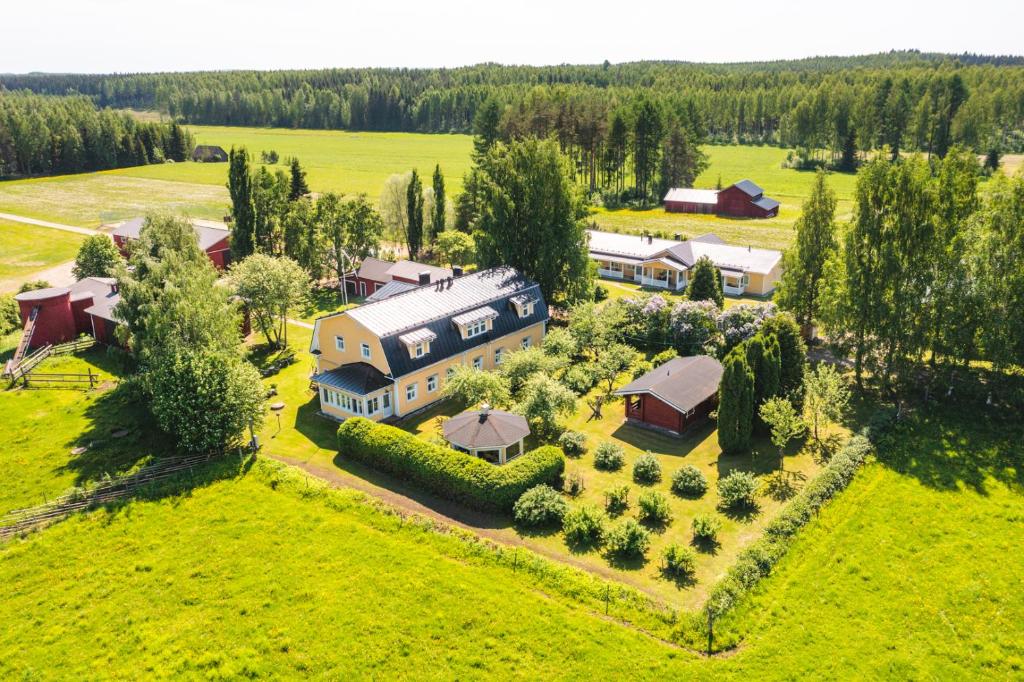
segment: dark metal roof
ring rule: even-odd
[[[531,433],[526,419],[520,415],[494,410],[464,412],[451,418],[444,423],[442,429],[444,438],[452,444],[468,449],[505,447],[517,443]]]
[[[717,393],[723,372],[723,367],[719,361],[709,356],[691,356],[674,358],[617,390],[615,395],[631,395],[641,393],[652,394],[667,404],[684,413],[696,407]]]
[[[345,391],[349,393],[360,395],[367,395],[393,384],[394,382],[370,364],[359,362],[345,365],[329,371],[316,374],[311,378],[313,382],[320,385]]]
[[[438,285],[425,286],[380,302],[347,311],[345,312],[368,326],[395,330],[380,335],[381,345],[394,377],[402,376],[463,352],[471,354],[472,350],[493,340],[548,319],[548,309],[538,285],[524,278],[513,270],[501,268],[455,279],[450,288],[446,285],[441,291]],[[480,306],[486,304],[496,312],[489,332],[464,340],[459,329],[451,319],[464,310]],[[419,358],[410,357],[408,347],[398,338],[405,330],[423,327],[437,335],[430,345],[430,352]],[[518,294],[528,294],[538,299],[531,314],[521,319],[509,299]],[[459,307],[440,317],[422,320],[434,311],[428,304],[433,296],[453,305],[458,302]],[[371,316],[358,315],[371,308],[379,308]]]
[[[778,201],[767,197],[761,197],[751,202],[754,203],[753,204],[767,211],[774,209],[780,205]]]
[[[739,189],[752,198],[757,197],[763,194],[763,189],[748,179],[744,179],[734,184],[733,186]]]
[[[412,289],[417,288],[418,285],[396,280],[394,280],[379,288],[365,299],[365,303],[372,303],[378,301],[384,300],[399,293],[403,293]]]
[[[391,265],[387,273],[393,278],[396,277],[410,280],[417,281],[420,273],[425,272],[429,273],[431,283],[454,275],[450,269],[416,262],[409,260],[401,260]]]

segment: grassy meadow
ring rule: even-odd
[[[776,571],[722,627],[740,629],[747,637],[736,650],[708,659],[667,641],[672,624],[617,587],[605,616],[603,582],[527,554],[495,550],[459,532],[437,533],[421,523],[405,522],[355,491],[326,489],[315,479],[263,459],[244,467],[234,459],[132,501],[83,514],[0,546],[0,579],[6,590],[0,605],[0,673],[4,678],[247,677],[578,677],[791,679],[800,677],[963,679],[1019,677],[1024,660],[1024,602],[1018,595],[1021,575],[1016,553],[1021,541],[1020,425],[990,422],[985,414],[950,408],[916,413],[846,491],[803,531]],[[37,475],[55,490],[64,483],[63,449],[111,426],[92,407],[112,394],[109,388],[97,392],[17,391],[1,394],[5,414],[34,420],[33,441],[21,441],[28,453],[54,453]],[[264,430],[266,449],[312,436],[299,405],[290,404],[277,439],[272,418]],[[272,378],[285,394],[302,384],[298,372]],[[6,444],[19,435],[9,417],[0,426]]]
[[[82,235],[0,219],[0,280],[20,278],[34,272],[74,259],[79,246],[85,237]]]

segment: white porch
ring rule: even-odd
[[[739,296],[743,294],[749,284],[749,277],[742,272],[721,270],[723,294]]]
[[[393,415],[393,389],[389,388],[367,395],[361,395],[333,387],[320,384],[318,388],[322,412],[344,418],[351,416],[363,416],[375,420],[384,419]]]

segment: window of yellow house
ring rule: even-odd
[[[345,351],[345,342],[344,337],[340,336],[335,336],[335,344],[336,350],[343,352]]]
[[[521,342],[521,346],[523,350],[528,349],[531,345],[531,338],[529,337],[524,337]]]
[[[406,398],[409,403],[416,400],[418,392],[418,386],[416,383],[412,383],[406,386]]]
[[[495,364],[500,366],[501,362],[502,364],[504,348],[499,348],[495,350]]]
[[[483,356],[478,356],[473,359],[473,365],[474,369],[481,370],[483,369]]]
[[[371,352],[369,344],[365,343],[361,343],[361,356],[365,359],[371,359]]]
[[[438,375],[435,374],[428,377],[426,384],[428,392],[433,392],[437,390]]]

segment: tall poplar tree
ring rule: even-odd
[[[237,148],[232,147],[229,153],[229,164],[228,187],[232,204],[231,247],[232,258],[236,261],[240,260],[255,252],[255,210],[253,192],[253,180],[251,175],[249,155],[245,147]]]
[[[728,353],[723,362],[724,370],[719,391],[718,420],[718,443],[723,452],[730,454],[742,452],[749,449],[753,425],[755,376],[748,363],[745,349],[741,345]]]
[[[837,249],[835,220],[836,196],[827,183],[825,171],[819,169],[809,196],[795,225],[796,233],[795,244],[785,251],[783,275],[775,298],[779,307],[792,313],[807,335],[815,319],[818,308],[819,287],[824,273],[825,263]]]
[[[424,205],[422,184],[417,171],[413,168],[407,189],[407,242],[410,258],[417,258],[423,245],[423,228],[424,220],[423,211]]]
[[[446,227],[446,205],[445,182],[439,164],[435,168],[433,176],[432,183],[434,194],[434,208],[431,223],[430,243],[433,244],[439,234],[445,231]]]

